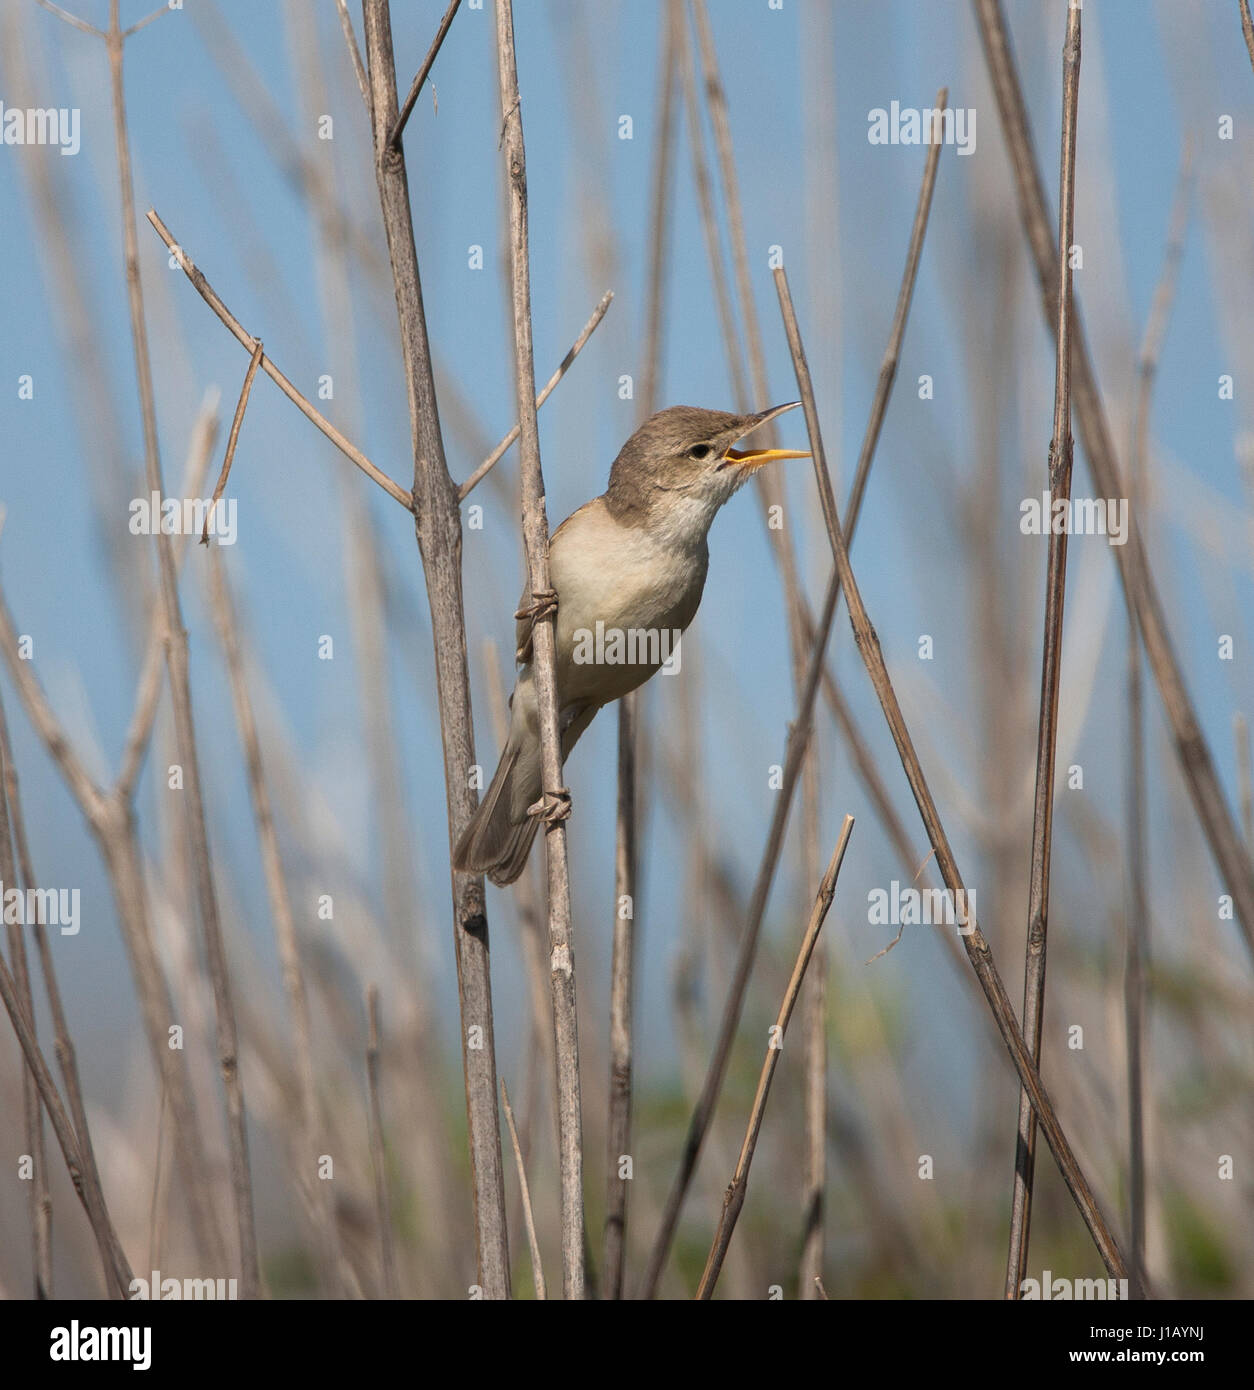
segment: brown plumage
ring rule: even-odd
[[[614,462],[606,492],[578,509],[551,535],[549,575],[558,599],[556,619],[557,683],[563,762],[602,706],[637,688],[660,668],[661,640],[629,661],[588,661],[589,635],[602,623],[606,632],[682,633],[697,613],[708,566],[707,532],[716,514],[756,467],[775,458],[808,456],[786,450],[735,451],[734,442],[797,403],[746,416],[685,406],[673,407],[653,415],[626,442]],[[539,723],[527,620],[519,620],[517,648],[524,658],[511,699],[511,729],[495,775],[478,809],[455,846],[454,867],[465,872],[485,872],[497,884],[513,883],[525,866],[539,820],[530,810],[542,799]]]

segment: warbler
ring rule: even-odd
[[[709,559],[707,536],[716,514],[758,467],[773,461],[809,457],[808,452],[777,448],[739,450],[732,445],[800,403],[793,402],[745,415],[678,405],[651,415],[625,443],[612,465],[607,490],[572,513],[550,537],[550,579],[555,600],[556,678],[563,763],[600,708],[641,686],[671,654],[670,637],[682,633],[695,617],[705,585]],[[523,594],[517,619],[517,655],[520,666],[511,700],[510,730],[495,775],[454,850],[455,869],[485,873],[497,885],[511,884],[522,873],[541,818],[545,813],[537,696],[532,665],[531,628],[546,604]]]

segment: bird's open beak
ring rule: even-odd
[[[733,463],[752,471],[768,463],[781,460],[811,457],[810,452],[775,448],[742,450],[729,447],[720,466]],[[801,402],[791,402],[772,408],[757,415],[744,433],[751,433],[781,414],[799,406]]]

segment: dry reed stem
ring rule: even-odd
[[[505,1080],[502,1075],[500,1082],[504,1112],[516,1163],[525,1227],[527,1233],[533,1277],[537,1300],[544,1301],[547,1297],[540,1250],[522,1151]]]
[[[475,810],[475,797],[467,773],[475,763],[461,575],[461,523],[457,491],[446,465],[414,236],[404,149],[387,144],[397,113],[396,81],[388,0],[363,0],[367,69],[372,91],[371,114],[376,179],[393,274],[414,454],[414,517],[431,615],[443,751],[450,850]],[[509,1298],[510,1283],[491,992],[489,935],[482,876],[452,873],[453,929],[458,970],[461,1037],[472,1172],[478,1285],[486,1298]]]
[[[256,1297],[261,1290],[247,1144],[245,1106],[239,1074],[233,1000],[222,940],[209,850],[191,703],[187,643],[182,622],[171,538],[156,533],[162,607],[166,629],[166,653],[179,754],[184,773],[186,823],[199,915],[214,994],[219,1058],[226,1104],[231,1173],[241,1268],[241,1287],[245,1298]],[[110,0],[108,31],[99,31],[52,5],[58,16],[104,40],[108,57],[119,185],[121,196],[127,295],[144,439],[146,477],[150,491],[163,492],[154,395],[138,253],[135,206],[123,77],[124,41],[159,12],[124,32],[119,23],[119,0]]]
[[[353,27],[346,0],[335,0],[339,19],[354,72],[363,101],[368,114],[370,109],[370,89],[361,53]]]
[[[607,290],[592,313],[575,341],[536,398],[536,410],[542,407],[576,359],[605,315],[613,299],[613,291]],[[463,500],[499,461],[520,436],[520,426],[515,424],[488,456],[480,463],[459,488],[459,500]]]
[[[855,641],[882,707],[944,879],[955,905],[968,903],[965,887],[911,740],[875,634],[854,579],[830,481],[811,380],[785,274],[781,268],[776,274],[784,319],[804,407],[824,515],[836,565],[836,574],[846,595]],[[1112,1278],[1129,1278],[1129,1269],[1112,1232],[1077,1161],[1026,1046],[988,944],[974,919],[969,919],[962,940],[1023,1086],[1027,1088],[1040,1124],[1066,1183]]]
[[[781,785],[758,874],[717,1041],[698,1103],[692,1115],[678,1172],[668,1195],[640,1290],[641,1298],[654,1297],[719,1094],[755,955],[763,915],[773,879],[791,803],[811,729],[815,685],[827,672],[824,653],[840,592],[840,574],[832,572],[822,617],[816,626],[798,589],[791,599],[799,617],[801,633],[809,644],[810,660],[797,682],[798,715],[789,732]],[[866,481],[893,386],[929,216],[941,145],[935,143],[929,151],[911,230],[905,270],[886,352],[873,400],[849,508],[849,539],[858,519]],[[787,287],[780,270],[775,272],[777,290],[782,296]],[[680,39],[680,74],[685,77],[683,43]],[[828,678],[832,691],[836,690],[834,678]],[[944,103],[944,88],[937,99]]]
[[[752,970],[765,909],[782,848],[790,806],[812,730],[814,702],[827,643],[840,592],[839,575],[833,571],[798,699],[798,712],[788,731],[782,775],[727,999],[722,1012],[718,1034],[699,1097],[691,1117],[677,1173],[669,1191],[640,1288],[639,1298],[653,1298],[677,1228],[679,1216],[719,1099]]]
[[[418,97],[443,43],[460,4],[462,0],[450,0],[427,54],[414,79],[389,137],[389,145],[394,148],[399,144],[405,127]]]
[[[1048,545],[1040,703],[1038,728],[1022,1020],[1023,1036],[1039,1072],[1042,1064],[1042,1028],[1045,994],[1053,809],[1068,535],[1051,526]],[[1062,61],[1063,85],[1058,236],[1060,276],[1057,295],[1056,368],[1053,426],[1047,465],[1051,510],[1060,501],[1069,506],[1073,457],[1071,418],[1072,247],[1075,193],[1075,161],[1081,57],[1081,9],[1073,2],[1068,9]],[[1019,1299],[1027,1271],[1037,1127],[1028,1094],[1020,1090],[1005,1298]]]
[[[407,510],[413,510],[413,499],[409,493],[379,469],[316,409],[278,368],[264,352],[260,359],[260,366],[305,416],[361,470]],[[252,353],[259,340],[244,329],[182,247],[177,243],[163,221],[154,210],[150,208],[147,218],[200,295],[237,340]]]
[[[582,1184],[583,1167],[576,997],[565,818],[569,811],[569,794],[563,786],[556,680],[556,635],[554,610],[544,602],[551,591],[548,550],[549,538],[536,416],[532,338],[525,154],[515,53],[512,0],[496,0],[498,74],[509,199],[510,253],[517,403],[519,415],[523,521],[531,597],[540,608],[531,630],[541,741],[547,875],[550,972],[556,1051],[564,1297],[582,1300],[586,1295],[585,1233]]]
[[[1248,949],[1254,954],[1254,858],[1243,842],[1221,786],[1209,748],[1183,678],[1138,525],[1132,517],[1127,543],[1114,548],[1124,589],[1137,614],[1138,625],[1171,730],[1176,752],[1198,819],[1235,909]],[[1036,163],[1025,104],[999,0],[973,0],[985,55],[1014,174],[1021,218],[1034,261],[1045,319],[1053,332],[1059,274],[1043,184]],[[1125,493],[1077,306],[1072,357],[1074,409],[1084,452],[1098,495],[1114,499]]]
[[[783,1046],[785,1036],[809,963],[834,896],[837,880],[854,822],[853,817],[846,814],[838,841],[819,886],[816,899],[768,1044],[736,1169],[726,1194],[720,1219],[696,1296],[703,1301],[711,1298],[745,1199],[749,1174],[773,1078]]]
[[[127,951],[155,1071],[162,1079],[174,1122],[176,1154],[184,1177],[193,1233],[202,1258],[210,1269],[223,1268],[225,1255],[210,1195],[210,1179],[184,1052],[168,1048],[167,1026],[175,1016],[167,982],[152,941],[132,803],[135,785],[153,725],[160,688],[166,625],[160,606],[151,614],[145,666],[125,745],[122,770],[110,793],[97,788],[65,733],[29,663],[19,659],[17,630],[0,590],[0,647],[27,715],[97,841],[109,873],[120,928]],[[188,494],[199,492],[216,432],[216,414],[208,401],[197,420],[183,481]],[[76,1127],[85,1127],[85,1111],[75,1115]],[[182,556],[191,548],[184,542]]]
[[[217,505],[225,490],[234,460],[239,435],[259,363],[263,354],[263,343],[257,339],[253,348],[249,364],[238,400],[229,435],[223,463],[205,518],[200,539],[201,543],[207,546],[209,541],[209,525]]]

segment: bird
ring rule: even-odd
[[[732,446],[801,402],[791,402],[749,415],[678,405],[654,413],[630,436],[613,462],[606,491],[577,509],[551,534],[549,551],[551,595],[522,596],[516,618],[518,675],[510,701],[510,730],[495,773],[479,807],[454,846],[454,869],[485,874],[498,886],[510,885],[522,874],[540,821],[561,811],[544,796],[538,704],[532,660],[531,628],[555,598],[556,681],[562,764],[601,708],[641,686],[672,656],[673,644],[696,616],[709,568],[708,533],[717,513],[759,467],[774,461],[810,457],[809,452],[778,448],[738,449]]]

